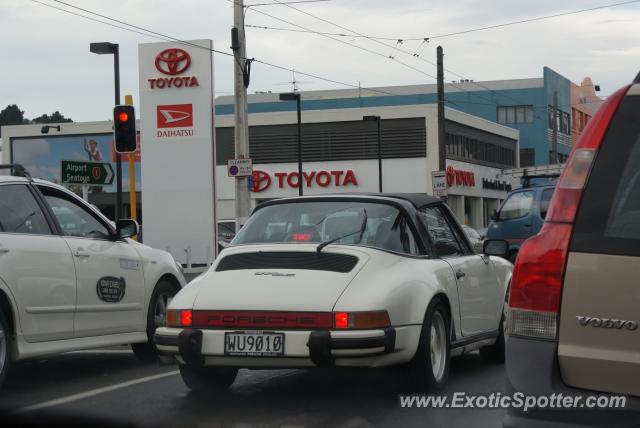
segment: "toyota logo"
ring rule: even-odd
[[[451,166],[449,166],[446,170],[446,179],[448,187],[451,187],[455,185],[456,179],[455,169]]]
[[[181,74],[189,68],[191,61],[191,57],[185,50],[177,48],[170,48],[162,51],[156,56],[155,62],[155,66],[159,72],[169,75],[174,75]]]
[[[253,184],[252,188],[252,192],[261,192],[265,190],[270,186],[271,182],[271,178],[269,174],[263,171],[259,170],[253,170],[252,176]]]

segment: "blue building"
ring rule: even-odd
[[[553,106],[555,97],[558,111],[556,124],[558,159],[562,163],[571,151],[572,132],[576,133],[576,127],[572,125],[572,87],[577,87],[571,81],[549,68],[544,66],[542,77],[522,79],[476,82],[472,81],[454,81],[445,85],[445,100],[447,107],[518,129],[520,133],[520,165],[525,166],[550,164],[553,134]],[[436,84],[321,91],[306,91],[302,93],[302,111],[369,107],[406,106],[420,104],[432,104],[436,102]],[[277,94],[261,93],[249,95],[249,113],[285,112],[295,110],[295,102],[280,102]],[[219,97],[216,102],[216,115],[233,115],[233,97]],[[587,89],[594,93],[592,87]]]

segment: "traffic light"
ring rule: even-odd
[[[135,111],[133,105],[119,105],[114,107],[114,132],[115,150],[119,153],[133,153],[136,149],[136,142],[137,136],[135,124]]]

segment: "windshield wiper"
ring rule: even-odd
[[[363,208],[364,217],[360,228],[353,232],[325,241],[321,243],[317,246],[316,250],[319,254],[323,248],[333,243],[341,240],[345,238],[358,233],[360,234],[359,238],[358,243],[361,242],[363,236],[366,229],[367,223],[368,218],[366,209]]]

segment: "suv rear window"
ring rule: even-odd
[[[640,256],[640,96],[627,96],[622,102],[608,130],[597,157],[586,187],[582,203],[576,221],[576,225],[571,250],[581,252]]]

